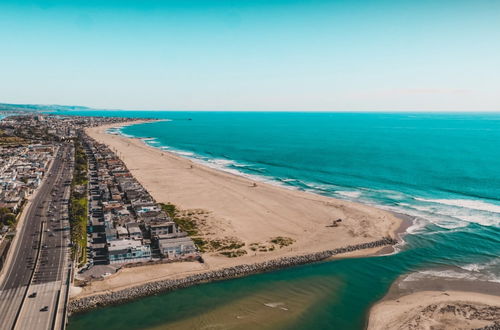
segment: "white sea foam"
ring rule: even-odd
[[[353,199],[359,198],[362,194],[362,192],[360,191],[338,191],[334,192],[337,193],[339,195],[350,198],[355,198]]]
[[[483,211],[495,213],[500,213],[500,205],[485,202],[480,200],[458,199],[435,199],[415,198],[416,200],[424,202],[434,203],[441,204],[458,207],[462,208],[466,208],[474,210],[478,210]]]
[[[429,222],[424,219],[419,217],[414,217],[412,225],[407,228],[406,231],[407,233],[415,235],[423,232],[428,223]]]
[[[500,276],[500,258],[496,258],[488,262],[482,263],[474,263],[458,266],[461,268],[468,271],[477,272],[486,271],[492,273],[498,273]]]
[[[456,199],[429,199],[412,196],[388,190],[373,190],[367,189],[363,196],[373,199],[386,198],[393,200],[396,204],[394,207],[381,205],[383,208],[402,213],[419,218],[406,232],[413,234],[425,232],[426,221],[432,223],[440,227],[450,230],[466,227],[471,223],[476,223],[485,226],[500,226],[500,214],[495,212],[499,206],[478,200]],[[382,195],[377,197],[377,193]]]
[[[128,138],[134,138],[134,136],[128,134],[122,133],[124,132],[120,129],[122,128],[110,128],[106,130],[106,133],[114,135],[121,135]]]
[[[451,270],[424,270],[426,271],[421,271],[409,274],[403,281],[405,282],[418,281],[424,280],[433,277],[445,278],[462,279],[466,279],[473,280],[477,277],[466,272],[459,272]]]
[[[171,149],[173,150],[168,150],[182,156],[186,157],[190,159],[195,162],[208,167],[219,170],[236,175],[241,176],[254,181],[267,183],[287,187],[280,182],[267,177],[253,174],[249,174],[241,171],[231,167],[233,166],[240,167],[244,167],[240,165],[244,165],[231,160],[226,159],[210,158],[201,156],[191,152],[181,151]]]
[[[245,164],[241,164],[234,162],[236,163],[232,164],[234,166],[243,168],[248,167],[250,167],[250,165]]]
[[[233,166],[237,163],[235,161],[227,159],[223,159],[213,158],[214,159],[209,159],[208,161],[213,163],[217,165],[224,166]]]
[[[485,265],[478,264],[472,263],[474,264],[469,264],[461,266],[458,266],[461,268],[468,271],[474,272],[478,272],[486,267],[485,266]]]
[[[301,183],[305,186],[307,191],[316,192],[316,193],[321,192],[333,193],[334,191],[339,189],[339,187],[334,185],[316,183],[297,180],[297,181]]]
[[[500,283],[500,276],[490,273],[482,273],[471,271],[440,270],[425,270],[423,271],[416,272],[407,276],[403,281],[417,281],[424,280],[435,277],[444,278],[459,279],[473,281],[483,281]]]
[[[195,154],[191,152],[176,150],[172,150],[170,151],[178,155],[183,156],[194,156]]]
[[[134,138],[134,136],[126,134],[122,132],[119,132],[119,134],[123,135],[125,137],[130,138]]]
[[[377,195],[381,195],[385,197],[383,198],[386,198],[398,201],[404,200],[408,198],[409,196],[401,192],[396,191],[392,190],[376,190],[366,189],[366,190],[376,194]]]
[[[414,212],[420,216],[425,218],[437,225],[444,228],[451,229],[458,228],[466,226],[470,223],[476,223],[485,226],[496,226],[500,225],[500,214],[492,212],[453,205],[448,205],[451,203],[439,203],[435,200],[431,201],[421,198],[414,198],[419,203],[398,203],[403,207]]]

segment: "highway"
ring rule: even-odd
[[[24,224],[17,232],[17,242],[11,246],[10,252],[12,257],[3,270],[3,280],[0,286],[0,329],[51,329],[64,327],[64,315],[59,315],[64,309],[65,296],[63,291],[67,289],[66,285],[69,267],[71,267],[69,242],[70,237],[68,213],[69,183],[72,178],[72,170],[74,153],[72,144],[67,143],[60,146],[52,164],[42,184],[24,210]]]

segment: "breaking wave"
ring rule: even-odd
[[[415,198],[416,200],[425,202],[441,204],[458,207],[494,213],[499,213],[500,217],[500,205],[485,202],[480,200],[460,199],[433,199]]]
[[[362,192],[360,191],[336,191],[336,192],[338,195],[350,198],[359,198],[362,194]]]
[[[473,281],[482,281],[500,283],[500,276],[496,274],[489,272],[482,272],[463,270],[456,270],[449,269],[445,270],[424,270],[409,274],[402,282],[420,281],[425,280],[432,278],[436,278],[455,279]]]

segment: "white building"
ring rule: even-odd
[[[111,264],[116,263],[139,262],[147,261],[151,259],[151,250],[149,245],[143,245],[140,240],[126,239],[122,239],[120,240],[111,241],[108,246],[108,250],[109,260]]]

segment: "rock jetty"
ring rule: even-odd
[[[151,282],[117,291],[110,292],[79,298],[72,299],[69,303],[68,310],[70,314],[85,312],[100,307],[117,304],[125,303],[139,298],[177,289],[184,288],[198,284],[228,279],[285,268],[293,266],[316,262],[326,259],[335,255],[351,252],[359,250],[397,244],[397,240],[387,237],[380,240],[321,252],[298,256],[286,257],[259,263],[251,264],[246,264],[210,271],[188,276],[184,278]]]

